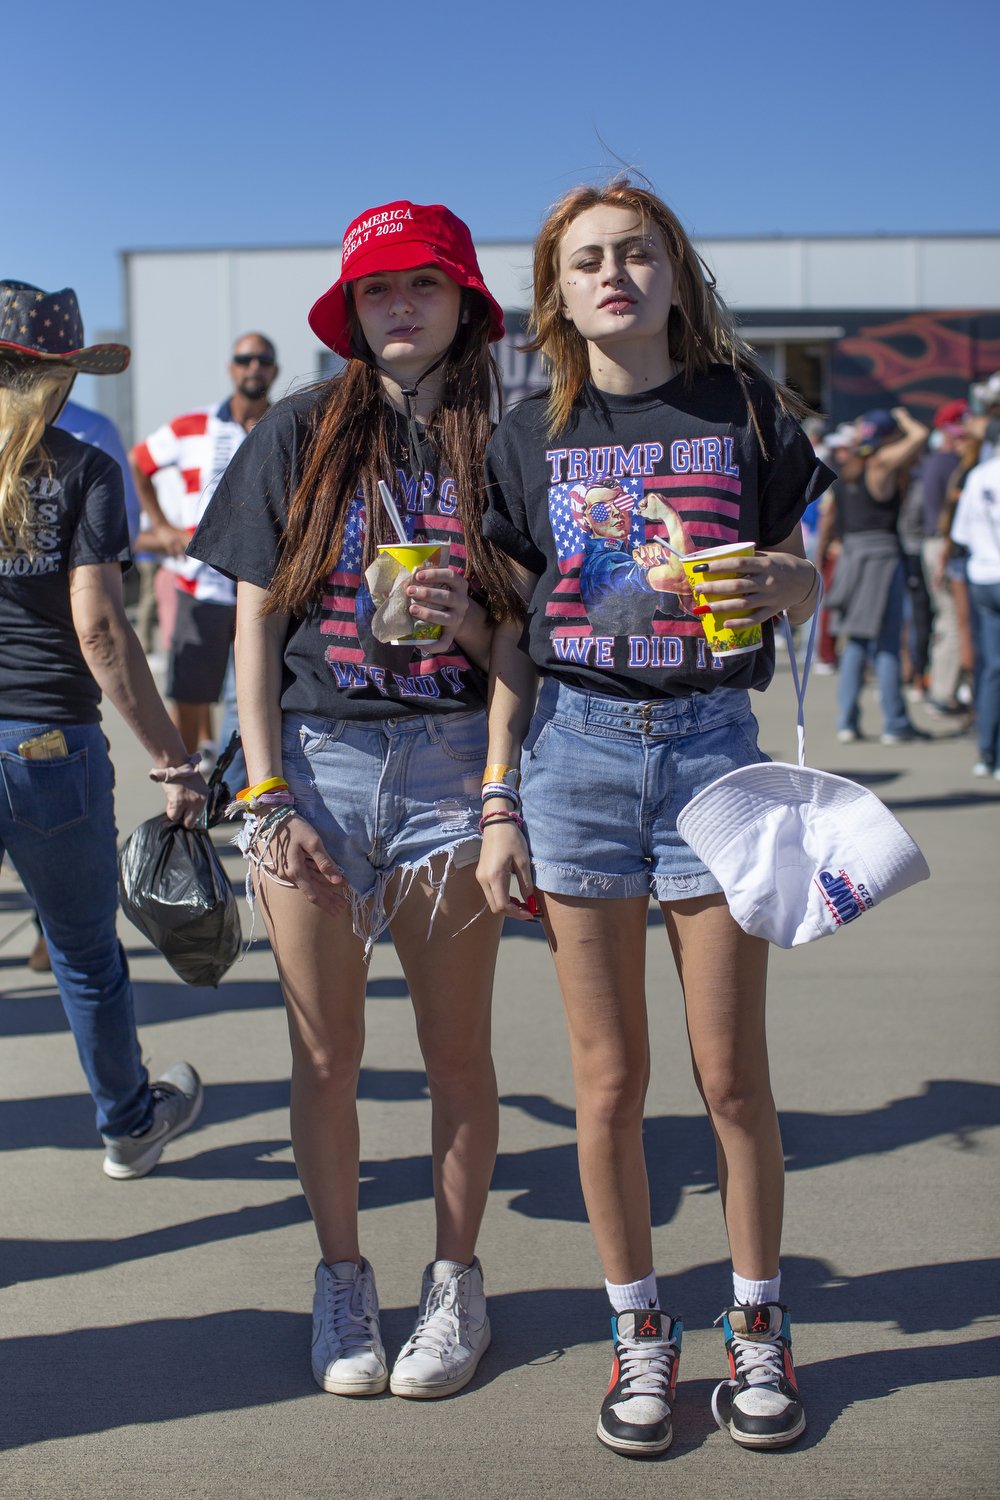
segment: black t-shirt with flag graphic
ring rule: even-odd
[[[712,659],[680,562],[662,544],[682,554],[743,540],[771,548],[791,534],[808,504],[827,488],[835,476],[818,460],[798,423],[781,409],[773,390],[761,379],[748,379],[746,395],[731,368],[717,365],[687,382],[682,374],[657,389],[626,397],[584,388],[564,431],[551,438],[546,431],[546,391],[529,397],[502,419],[486,456],[490,498],[483,534],[539,578],[529,608],[523,644],[540,670],[586,690],[627,699],[688,695],[720,686],[764,688],[774,672],[774,629],[766,623],[761,650],[720,661]],[[749,397],[762,433],[763,450],[750,418]]]
[[[333,720],[379,720],[407,713],[466,712],[486,706],[486,675],[454,644],[439,656],[415,647],[378,642],[370,630],[374,607],[362,570],[368,516],[364,497],[358,493],[350,503],[343,548],[321,596],[301,618],[291,618],[285,646],[281,709]],[[295,394],[274,406],[250,432],[228,467],[189,545],[188,553],[229,576],[266,589],[271,585],[284,542],[289,503],[302,475],[315,409],[326,392],[326,386]],[[463,571],[467,562],[454,479],[427,466],[437,461],[430,442],[424,444],[425,473],[418,487],[405,458],[405,432],[401,426],[394,473],[387,476],[411,540],[449,542],[451,565]]]

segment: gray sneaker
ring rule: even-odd
[[[473,1378],[479,1362],[490,1343],[491,1334],[480,1263],[476,1258],[469,1268],[448,1260],[433,1262],[424,1272],[418,1316],[413,1334],[403,1346],[393,1368],[389,1389],[397,1396],[421,1399],[442,1397],[461,1390]]]
[[[143,1134],[123,1137],[102,1136],[107,1152],[102,1166],[105,1174],[116,1180],[135,1179],[147,1175],[156,1165],[167,1143],[193,1126],[202,1110],[204,1092],[199,1076],[189,1064],[181,1062],[173,1065],[151,1085],[153,1100],[153,1122]]]

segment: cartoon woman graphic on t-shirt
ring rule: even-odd
[[[638,499],[615,481],[605,480],[578,484],[569,491],[569,510],[584,539],[579,568],[579,596],[588,620],[596,632],[621,636],[648,629],[654,614],[674,618],[691,611],[692,595],[680,562],[655,536],[646,541],[647,529],[643,522],[656,523],[656,530],[678,554],[695,550],[680,518],[671,505],[657,492],[642,493]],[[641,521],[632,514],[638,508]]]

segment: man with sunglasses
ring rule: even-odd
[[[222,693],[235,627],[235,585],[212,567],[185,556],[185,549],[225,469],[248,432],[269,408],[269,392],[278,373],[274,344],[260,333],[247,333],[236,341],[228,369],[233,389],[222,403],[183,414],[162,426],[132,449],[131,465],[139,498],[151,528],[143,534],[143,548],[162,553],[176,592],[176,613],[170,633],[170,650],[166,695],[174,705],[174,720],[190,753],[201,750],[208,771],[212,752],[211,707]]]

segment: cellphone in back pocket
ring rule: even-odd
[[[48,760],[67,756],[68,751],[64,733],[59,730],[52,730],[18,744],[18,754],[23,758],[29,759]]]

